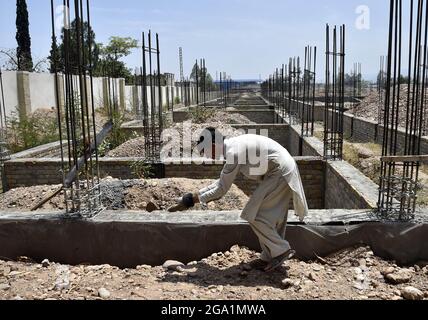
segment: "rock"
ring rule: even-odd
[[[395,268],[393,267],[389,267],[387,268],[383,270],[382,269],[382,273],[381,271],[382,275],[387,276],[385,275],[391,274],[395,272]]]
[[[282,283],[282,287],[285,289],[289,289],[289,288],[294,286],[294,281],[290,279],[286,278],[288,279],[284,279],[281,283]]]
[[[424,298],[428,299],[428,292],[427,290],[424,294]]]
[[[355,275],[361,275],[363,272],[361,268],[357,267],[355,268],[353,268],[353,273],[354,271]]]
[[[227,251],[224,253],[225,257],[230,257],[231,255],[232,254],[228,251]]]
[[[411,286],[409,286],[401,290],[401,296],[407,300],[422,300],[424,299],[424,295],[423,292],[418,289]]]
[[[169,260],[163,264],[163,268],[167,270],[176,271],[181,271],[182,269],[185,265],[179,261]]]
[[[359,262],[359,266],[362,267],[366,267],[367,265],[366,259],[360,259]]]
[[[48,259],[44,259],[41,264],[42,266],[42,267],[46,268],[50,266],[50,261]]]
[[[317,272],[318,272],[324,269],[324,267],[317,264],[314,264],[312,267],[313,270]]]
[[[24,300],[23,298],[18,295],[14,297],[13,300],[21,301]]]
[[[413,275],[410,271],[402,270],[398,271],[400,272],[390,273],[385,276],[386,281],[390,283],[395,285],[400,284],[408,283],[412,279]]]
[[[159,206],[158,206],[154,203],[153,202],[149,202],[146,207],[146,211],[150,213],[151,212],[155,211],[159,211],[160,210]]]
[[[6,284],[0,284],[0,291],[8,291],[11,287],[9,284],[5,283]]]
[[[308,277],[311,281],[316,282],[318,281],[318,277],[314,274],[316,273],[310,272]]]
[[[147,265],[140,265],[136,267],[136,270],[151,270],[152,268],[151,266]]]
[[[192,267],[190,266],[194,266],[198,265],[198,262],[194,261],[190,262],[186,265],[188,266]]]
[[[106,289],[104,288],[100,288],[98,291],[98,296],[103,299],[107,299],[111,296],[110,292]]]
[[[236,246],[231,247],[230,252],[235,253],[240,251],[240,247],[238,245],[234,245]]]

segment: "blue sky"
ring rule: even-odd
[[[347,71],[351,70],[353,62],[362,62],[364,78],[374,78],[379,68],[379,56],[386,54],[387,44],[389,1],[383,0],[237,0],[91,0],[92,14],[92,22],[97,42],[106,42],[110,36],[128,36],[139,39],[141,32],[149,29],[160,34],[162,57],[162,71],[179,74],[178,48],[183,46],[185,74],[188,74],[195,59],[205,57],[210,73],[215,77],[216,71],[226,71],[234,78],[264,78],[278,66],[287,62],[290,56],[304,56],[305,45],[318,45],[318,77],[322,79],[324,64],[325,40],[325,24],[347,24]],[[29,8],[33,55],[39,58],[48,56],[50,48],[50,0],[27,0]],[[0,14],[0,48],[16,48],[15,35],[15,0],[1,0],[3,5]],[[355,9],[361,5],[367,5],[370,9],[370,30],[358,30],[354,24],[358,17]],[[125,60],[130,68],[140,66],[140,51],[136,51]]]

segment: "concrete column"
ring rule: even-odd
[[[132,110],[135,112],[137,112],[138,107],[140,98],[139,97],[139,87],[135,85],[132,88]]]
[[[64,81],[64,75],[62,74],[58,74],[56,80],[57,78],[57,85],[55,89],[56,99],[55,103],[57,103],[56,108],[60,110],[61,117],[65,115],[65,100]],[[55,80],[55,75],[54,78]]]
[[[105,109],[107,108],[109,100],[109,79],[105,77],[103,77],[102,82],[102,95],[103,99],[102,104],[102,108]]]
[[[125,84],[125,79],[118,79],[119,87],[118,93],[119,95],[119,108],[122,112],[123,111],[126,109]]]
[[[17,85],[18,103],[19,119],[25,119],[31,112],[31,106],[30,85],[29,76],[30,76],[29,72],[21,71],[17,71]]]

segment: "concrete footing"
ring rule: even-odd
[[[86,220],[67,218],[60,212],[30,213],[0,213],[0,259],[15,259],[20,256],[26,256],[38,261],[45,259],[73,265],[82,263],[99,264],[109,264],[121,267],[133,267],[144,264],[159,265],[169,259],[179,260],[185,263],[203,258],[217,252],[226,251],[235,244],[259,250],[259,244],[249,225],[239,218],[241,212],[193,212],[177,214],[161,213],[150,214],[138,212],[106,211],[92,219]],[[376,254],[387,259],[395,260],[401,264],[408,264],[420,261],[428,261],[428,224],[420,223],[383,223],[375,221],[371,214],[365,211],[333,210],[313,210],[304,224],[299,223],[291,211],[287,233],[287,238],[301,259],[311,259],[317,256],[325,256],[345,248],[357,245],[369,245]]]

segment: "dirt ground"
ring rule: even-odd
[[[244,132],[234,128],[230,125],[219,121],[215,122],[210,121],[202,123],[194,123],[190,121],[187,121],[183,123],[176,123],[171,127],[164,130],[164,135],[165,143],[169,143],[172,141],[176,141],[182,145],[183,143],[183,136],[192,140],[192,148],[196,147],[199,138],[204,129],[211,127],[215,128],[225,137],[235,137],[243,134]],[[137,137],[126,142],[113,150],[109,151],[105,156],[114,158],[123,157],[145,157],[145,147],[144,145],[145,141],[144,137]]]
[[[0,260],[0,300],[99,300],[103,299],[122,300],[174,300],[178,299],[189,300],[225,299],[230,300],[389,300],[415,299],[419,300],[428,298],[428,269],[424,263],[406,268],[399,267],[392,262],[386,261],[375,256],[369,248],[355,248],[346,250],[319,261],[305,262],[294,259],[287,262],[275,272],[269,273],[253,269],[248,263],[257,258],[258,254],[245,248],[234,246],[228,252],[214,254],[206,259],[180,266],[177,262],[171,264],[170,269],[162,267],[139,266],[134,269],[121,269],[109,265],[93,266],[85,265],[71,266],[45,261],[41,264],[24,257],[17,262]]]
[[[195,192],[214,183],[216,180],[202,180],[180,179],[179,178],[169,179],[135,180],[120,180],[108,178],[103,180],[101,184],[102,200],[104,207],[108,210],[119,210],[123,209],[132,210],[145,211],[148,205],[155,210],[165,210],[176,203],[176,199],[188,192]],[[14,189],[4,194],[0,198],[0,210],[9,211],[27,211],[43,199],[43,197],[52,191],[58,189],[59,186],[36,186],[34,187],[20,188]],[[248,196],[242,191],[237,186],[233,185],[230,191],[224,198],[219,201],[209,204],[208,208],[204,208],[200,205],[195,206],[195,210],[216,210],[221,211],[236,210],[240,210],[244,207],[248,200]],[[64,210],[64,195],[61,194],[56,197],[40,208],[40,210]]]
[[[382,102],[376,89],[376,91],[369,92],[359,105],[357,105],[354,109],[351,105],[349,112],[356,115],[356,116],[363,117],[370,120],[378,121],[379,113],[379,107],[381,104],[381,110],[385,109],[384,108],[384,97]],[[400,98],[400,102],[399,125],[402,129],[406,127],[406,115],[408,96],[408,85],[401,85]],[[380,119],[383,123],[383,111],[381,111]],[[382,95],[385,96],[385,90]],[[410,95],[410,99],[412,99],[412,95]]]

